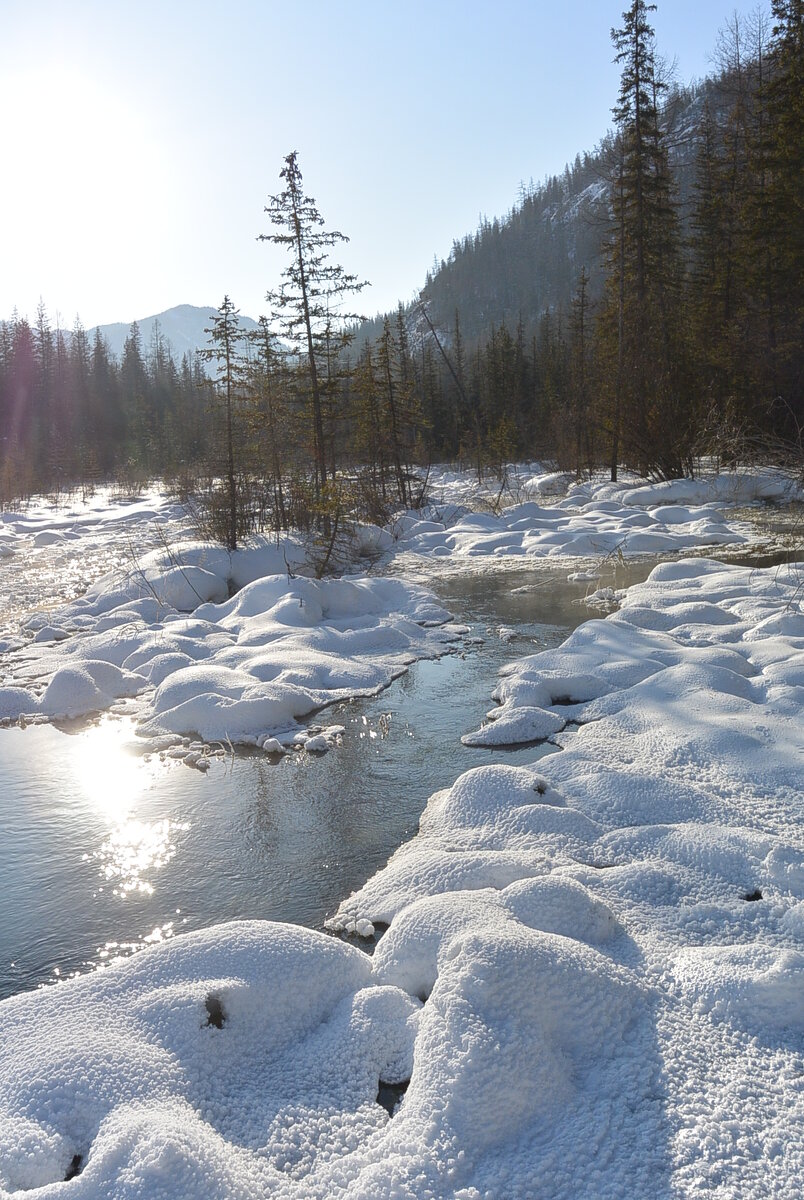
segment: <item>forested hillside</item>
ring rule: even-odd
[[[599,298],[606,272],[606,238],[610,220],[611,186],[616,167],[617,139],[611,135],[592,153],[578,154],[560,175],[524,188],[517,204],[502,218],[482,219],[476,232],[455,241],[448,257],[428,272],[421,296],[429,305],[432,319],[443,328],[450,328],[458,310],[462,335],[470,343],[484,336],[493,324],[505,323],[514,328],[521,318],[529,335],[545,310],[568,310],[582,265],[589,274],[590,300]],[[660,112],[682,223],[688,231],[695,197],[695,160],[701,120],[706,107],[722,114],[728,106],[726,80],[709,80],[686,88],[675,88]]]
[[[277,525],[290,520],[289,495],[305,495],[304,511],[327,523],[348,472],[380,500],[412,501],[410,465],[454,455],[492,467],[520,454],[554,459],[580,474],[605,464],[615,476],[620,465],[667,477],[694,470],[699,455],[779,454],[800,445],[804,405],[804,42],[801,0],[772,0],[770,16],[734,17],[717,45],[717,76],[691,87],[670,86],[649,21],[652,6],[633,0],[611,42],[622,76],[610,133],[595,151],[577,156],[561,175],[526,189],[506,217],[486,220],[429,273],[416,303],[362,325],[341,308],[345,296],[362,286],[328,257],[342,235],[326,232],[313,200],[304,194],[296,153],[286,158],[284,190],[265,209],[281,231],[261,236],[291,251],[291,264],[267,299],[268,315],[248,331],[228,297],[211,323],[215,383],[189,354],[177,363],[158,325],[146,341],[133,325],[118,363],[100,333],[54,330],[42,305],[33,324],[19,316],[0,323],[0,499],[56,485],[129,471],[226,477],[228,492],[251,496],[240,529],[269,512]]]
[[[592,154],[578,155],[562,174],[528,189],[504,219],[483,220],[475,233],[455,241],[449,256],[428,273],[418,301],[403,310],[410,336],[421,341],[420,388],[436,452],[472,452],[478,441],[504,455],[529,451],[557,455],[580,470],[608,458],[670,475],[691,468],[695,454],[712,445],[736,452],[736,442],[777,436],[798,441],[802,416],[803,157],[801,4],[776,1],[772,18],[735,16],[722,34],[715,57],[721,69],[713,78],[685,88],[666,85],[644,4],[632,4],[614,45],[624,71],[613,131]],[[358,330],[358,342],[378,335],[379,320]]]

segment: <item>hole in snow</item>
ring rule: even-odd
[[[76,1177],[81,1171],[83,1164],[83,1160],[81,1154],[75,1154],[72,1159],[70,1164],[64,1177],[65,1182],[69,1181]]]
[[[377,1101],[392,1117],[408,1087],[410,1079],[397,1083],[390,1083],[380,1080],[378,1086]]]
[[[430,991],[423,989],[416,993],[417,997],[422,1004],[425,1004],[429,998]]]
[[[745,894],[742,898],[744,901],[751,902],[762,900],[763,895],[760,889],[756,889]]]
[[[208,1016],[205,1026],[212,1026],[221,1030],[226,1019],[221,1001],[219,997],[212,992],[206,998],[205,1005]]]

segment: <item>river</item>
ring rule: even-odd
[[[419,568],[419,582],[428,582],[457,620],[471,627],[466,644],[440,660],[419,662],[380,695],[331,707],[322,719],[346,726],[342,745],[322,757],[299,752],[278,761],[259,752],[238,752],[215,762],[206,777],[182,765],[142,758],[131,723],[107,716],[97,721],[2,730],[0,869],[3,917],[0,926],[0,997],[95,968],[179,932],[237,918],[267,918],[319,928],[345,897],[365,882],[414,831],[428,797],[470,767],[490,761],[533,762],[556,749],[548,743],[515,750],[492,751],[464,748],[459,737],[482,722],[500,666],[523,655],[561,643],[574,626],[594,614],[581,602],[592,584],[568,581],[564,568],[463,572]],[[610,582],[617,588],[647,576],[655,561],[646,559],[627,568],[613,564]]]

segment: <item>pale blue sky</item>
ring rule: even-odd
[[[39,297],[70,326],[77,312],[87,325],[146,316],[178,303],[217,304],[227,291],[242,311],[256,317],[283,264],[281,252],[254,239],[268,227],[262,211],[267,195],[278,190],[283,156],[296,148],[306,184],[329,224],[351,236],[340,261],[375,285],[360,299],[369,314],[411,297],[435,256],[447,256],[453,239],[475,229],[479,214],[501,215],[515,202],[520,182],[558,172],[579,150],[592,149],[608,128],[618,80],[608,31],[620,21],[624,0],[568,0],[562,5],[537,0],[368,2],[364,0],[243,0],[228,7],[199,0],[73,0],[66,2],[0,0],[0,110],[3,114],[4,183],[0,193],[0,317],[16,306],[32,316]],[[659,52],[677,61],[681,81],[707,73],[719,30],[735,8],[734,0],[663,0],[654,16]]]

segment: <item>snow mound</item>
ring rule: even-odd
[[[377,947],[373,961],[374,976],[385,983],[397,985],[413,995],[427,997],[432,991],[441,967],[456,937],[468,930],[484,928],[493,936],[517,922],[531,929],[557,934],[592,944],[606,943],[619,929],[608,907],[596,900],[586,888],[574,881],[553,876],[519,880],[498,891],[493,889],[446,893],[421,899],[402,909]]]
[[[305,1176],[316,1159],[347,1154],[380,1130],[389,1118],[375,1101],[380,1077],[390,1082],[410,1076],[418,1006],[399,990],[371,984],[370,960],[356,950],[318,934],[283,925],[240,923],[176,939],[100,973],[4,1002],[4,1025],[13,1030],[13,1046],[0,1063],[0,1194],[39,1187],[43,1196],[62,1194],[64,1178],[79,1171],[72,1189],[80,1196],[194,1197],[200,1194],[251,1196],[273,1194],[284,1178]]]
[[[477,731],[463,736],[461,740],[465,745],[487,747],[512,745],[544,740],[565,727],[565,721],[555,713],[535,706],[518,707],[511,705],[505,712],[492,710],[489,714],[491,720]]]
[[[440,954],[438,977],[425,1007],[404,989],[384,981],[369,957],[339,941],[295,927],[248,921],[174,939],[93,975],[4,1002],[1,1012],[10,1035],[0,1070],[0,1195],[39,1187],[43,1200],[62,1194],[66,1178],[81,1197],[195,1197],[201,1192],[224,1196],[343,1197],[476,1195],[474,1179],[495,1154],[518,1156],[535,1135],[570,1124],[577,1137],[576,1101],[603,1084],[627,1037],[636,1062],[645,1032],[645,992],[633,973],[586,944],[528,927],[509,915],[499,924],[455,931]],[[408,1085],[392,1119],[380,1101],[383,1088]],[[607,1099],[591,1115],[601,1118]]]
[[[139,677],[108,662],[87,660],[79,666],[66,666],[58,669],[49,682],[36,707],[39,712],[51,718],[66,718],[82,716],[89,712],[107,709],[117,698],[135,695],[142,685],[142,681]]]
[[[442,499],[423,510],[412,511],[397,520],[393,529],[396,551],[453,560],[457,564],[485,558],[572,559],[667,554],[708,546],[746,543],[753,537],[749,526],[725,517],[724,508],[767,500],[785,502],[802,495],[800,487],[788,473],[769,469],[745,470],[654,484],[636,480],[614,483],[598,480],[573,485],[568,475],[520,465],[507,468],[507,486],[489,478],[480,484],[472,473],[436,469],[431,474],[431,494]],[[518,503],[497,512],[497,507],[504,496],[517,496]],[[467,506],[494,505],[495,512],[470,512]],[[571,578],[589,577],[588,572],[575,571]]]
[[[416,660],[445,653],[462,631],[447,625],[449,614],[428,591],[397,579],[363,578],[315,580],[276,574],[247,583],[229,600],[230,553],[200,544],[183,552],[187,560],[181,568],[171,565],[161,550],[143,560],[145,577],[103,580],[59,615],[59,639],[53,625],[39,625],[32,643],[19,654],[15,667],[18,679],[0,689],[0,718],[11,719],[32,712],[51,718],[76,717],[107,709],[122,698],[139,697],[136,710],[143,735],[196,734],[206,740],[257,744],[261,738],[279,736],[283,743],[300,733],[298,720],[335,701],[378,692]],[[322,752],[337,744],[337,735],[324,733],[303,739],[311,752]],[[256,549],[256,564],[264,565],[277,550],[273,545]],[[256,565],[244,550],[236,573],[245,576]],[[40,696],[23,684],[47,684]],[[220,603],[206,601],[208,596],[223,597]]]
[[[629,488],[622,493],[623,504],[641,506],[654,504],[697,505],[715,502],[738,505],[764,500],[788,500],[793,498],[799,490],[795,481],[789,474],[777,469],[752,468],[735,470],[697,479],[679,479]],[[667,520],[676,520],[672,515]]]
[[[804,849],[801,845],[803,737],[801,591],[796,569],[749,570],[700,559],[658,566],[644,584],[630,588],[620,613],[582,625],[563,646],[509,665],[496,693],[503,709],[549,711],[556,703],[577,728],[554,735],[566,748],[533,767],[480,766],[430,798],[417,835],[339,909],[330,926],[381,937],[374,953],[375,976],[425,1000],[407,1104],[416,1087],[418,1063],[445,1062],[444,1124],[473,1165],[467,1177],[479,1195],[603,1195],[708,1194],[796,1196],[804,1163],[799,1084],[804,1044]],[[605,1167],[587,1149],[604,1129]],[[595,1108],[606,1094],[606,1117]]]

